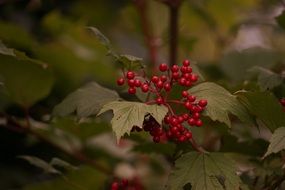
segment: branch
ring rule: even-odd
[[[147,5],[146,0],[133,0],[137,8],[141,21],[142,28],[145,40],[145,42],[148,48],[150,60],[152,64],[152,66],[151,66],[154,72],[154,70],[158,64],[157,54],[158,50],[157,51],[158,45],[157,40],[153,35],[151,29],[150,23],[147,17]]]
[[[20,133],[25,133],[31,135],[35,137],[41,141],[46,143],[54,147],[65,154],[66,154],[81,162],[88,164],[92,166],[103,173],[105,173],[107,175],[113,175],[111,171],[107,168],[105,166],[101,165],[94,160],[88,157],[81,151],[70,152],[52,141],[36,131],[31,129],[31,127],[30,123],[28,119],[28,115],[26,115],[26,122],[27,122],[29,126],[24,126],[17,122],[12,118],[6,115],[7,123],[6,125],[0,125],[2,127],[4,127],[12,131]]]
[[[191,137],[190,141],[193,148],[198,152],[202,153],[206,153],[208,152],[204,149],[202,148],[204,147],[202,147],[198,145],[197,145],[196,141],[192,138]]]

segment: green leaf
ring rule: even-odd
[[[265,153],[264,157],[265,157],[273,153],[276,153],[284,149],[285,149],[285,127],[281,127],[277,129],[276,129],[273,134],[270,140],[270,143],[266,153]]]
[[[43,169],[44,172],[54,174],[61,174],[61,172],[53,167],[52,165],[41,159],[33,156],[19,156],[17,157],[25,160],[29,162],[30,164],[42,169]]]
[[[8,55],[13,56],[15,56],[13,49],[8,48],[3,44],[1,40],[0,41],[0,54]]]
[[[134,146],[133,151],[137,151],[137,152],[149,154],[151,153],[167,155],[172,156],[175,150],[175,144],[171,143],[164,143],[166,144],[160,143],[155,144],[152,142],[148,142],[146,143],[141,143],[137,145]]]
[[[88,27],[89,30],[92,31],[92,32],[102,45],[104,46],[109,50],[111,49],[111,45],[109,39],[98,30],[97,28],[93,27]]]
[[[176,159],[174,171],[171,173],[168,186],[170,190],[178,190],[182,189],[186,184],[190,183],[192,187],[191,190],[239,190],[240,184],[240,180],[236,173],[236,170],[234,162],[223,154],[221,153],[208,153],[210,154],[202,153],[191,152],[181,156],[177,161]]]
[[[144,65],[142,63],[142,58],[140,58],[130,55],[119,55],[119,57],[117,61],[123,65],[123,66],[129,70],[136,70],[144,68]]]
[[[70,94],[59,104],[55,107],[53,111],[53,115],[65,116],[75,112],[79,118],[86,117],[93,115],[96,115],[103,106],[104,105],[109,102],[119,99],[119,95],[115,91],[105,88],[101,86],[95,82],[91,82],[81,88]]]
[[[231,124],[229,117],[229,113],[230,113],[236,116],[242,121],[246,122],[253,123],[253,122],[248,113],[245,107],[237,100],[235,96],[222,87],[214,83],[209,82],[205,82],[199,84],[188,90],[189,93],[194,95],[199,99],[205,99],[209,102],[204,113],[208,116],[213,120],[216,121],[216,120],[227,124],[230,128]]]
[[[63,160],[58,158],[52,158],[52,159],[49,164],[51,165],[49,166],[56,166],[62,168],[64,168],[66,170],[74,170],[78,169],[78,168]]]
[[[4,84],[11,99],[17,103],[25,107],[29,107],[41,99],[48,95],[53,85],[54,81],[53,74],[50,68],[45,64],[36,60],[29,58],[20,52],[14,51],[15,56],[6,55],[0,54],[0,75],[3,79]]]
[[[98,190],[105,189],[104,184],[106,180],[107,176],[92,168],[90,167],[84,166],[76,170],[72,170],[65,175],[67,176],[60,176],[57,178],[52,179],[54,180],[48,180],[43,182],[30,184],[23,189],[26,190]]]
[[[268,69],[266,69],[262,67],[255,66],[248,71],[253,72],[258,74],[258,84],[260,87],[262,91],[269,90],[273,89],[273,88],[282,84],[282,77],[279,75],[273,72]]]
[[[280,15],[275,18],[278,24],[281,28],[285,29],[285,11],[283,11]]]
[[[250,112],[252,114],[258,119],[260,120],[272,131],[282,126],[285,126],[285,113],[281,105],[274,95],[273,95],[269,92],[254,92],[240,91],[236,93],[240,102],[245,105]]]
[[[119,101],[115,101],[107,104],[102,108],[98,114],[99,115],[109,110],[113,110],[114,117],[111,119],[112,128],[118,140],[126,133],[129,135],[131,130],[133,126],[137,126],[141,128],[142,128],[143,122],[146,115],[149,114],[154,117],[155,120],[160,124],[161,124],[164,117],[167,114],[168,110],[165,106],[153,105],[148,105],[144,103],[135,102]]]

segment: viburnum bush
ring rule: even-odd
[[[200,2],[188,1],[193,9],[188,15],[195,13],[207,24],[215,39],[210,42],[223,47],[221,52],[215,48],[215,56],[221,58],[210,63],[196,63],[189,51],[196,38],[185,40],[187,36],[178,36],[178,15],[181,6],[183,0],[156,0],[155,5],[167,5],[169,9],[169,50],[169,54],[163,51],[162,37],[158,39],[152,34],[150,24],[146,16],[148,5],[146,0],[134,0],[141,22],[148,55],[144,59],[115,51],[109,39],[96,28],[82,26],[82,21],[74,28],[56,12],[45,18],[42,25],[48,28],[48,36],[38,36],[43,42],[29,42],[33,39],[22,40],[22,35],[5,38],[0,44],[0,125],[3,130],[3,141],[6,142],[6,133],[15,135],[14,139],[7,138],[15,148],[8,146],[5,150],[9,153],[23,146],[11,168],[24,165],[19,171],[27,170],[26,163],[20,163],[22,159],[44,171],[32,171],[31,184],[26,185],[25,190],[94,190],[249,190],[285,190],[285,82],[285,59],[281,48],[278,56],[267,50],[254,49],[239,51],[225,48],[232,38],[219,32],[226,31],[215,20],[214,12],[205,11],[217,6],[211,1]],[[284,23],[285,11],[272,24],[276,33],[277,23]],[[68,27],[59,37],[54,34],[63,27]],[[0,22],[0,35],[7,34],[6,30],[1,30],[5,25]],[[28,55],[12,47],[20,48],[27,48]],[[85,65],[95,65],[91,73]],[[65,95],[80,84],[84,85],[67,95]],[[69,81],[72,72],[76,76],[74,81]],[[38,59],[48,60],[55,64],[44,63]],[[7,25],[7,28],[16,31],[15,26]],[[28,7],[32,10],[37,5],[32,3]],[[12,20],[30,20],[28,19],[17,19],[22,12]],[[278,40],[283,29],[278,31]],[[196,29],[191,27],[190,33]],[[48,39],[55,40],[48,43]],[[18,172],[11,172],[13,176]],[[145,55],[140,51],[136,53]],[[19,188],[14,186],[9,189]]]
[[[186,123],[190,126],[202,127],[203,123],[200,117],[201,112],[205,109],[207,102],[205,99],[197,100],[195,96],[190,94],[185,90],[181,90],[181,95],[179,99],[170,99],[168,98],[173,86],[178,85],[185,88],[189,88],[197,82],[198,76],[192,72],[192,68],[189,60],[184,60],[182,66],[173,65],[170,69],[167,64],[163,63],[159,65],[159,70],[163,75],[154,75],[150,77],[150,81],[146,76],[142,76],[132,71],[124,72],[122,77],[117,80],[118,86],[127,85],[129,94],[135,94],[137,90],[141,90],[142,93],[150,93],[154,94],[155,98],[154,100],[148,100],[145,103],[149,105],[154,104],[166,106],[169,112],[165,115],[162,126],[150,115],[147,115],[144,120],[143,126],[133,126],[131,131],[135,131],[139,132],[143,130],[149,133],[153,138],[153,141],[157,143],[163,140],[172,140],[176,142],[184,142],[192,139],[192,132],[187,128],[182,125]],[[171,104],[177,104],[180,106],[185,108],[184,113],[176,114]]]

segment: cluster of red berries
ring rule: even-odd
[[[280,102],[284,109],[285,112],[285,98],[284,97],[280,99]]]
[[[137,179],[139,178],[135,178],[131,180],[124,179],[120,180],[116,180],[112,182],[111,186],[111,190],[144,190],[144,188],[140,181],[140,180]]]
[[[147,78],[140,79],[143,78],[132,71],[128,71],[124,73],[124,77],[118,79],[116,84],[121,85],[128,84],[128,94],[134,94],[137,92],[137,88],[140,88],[143,93],[152,93],[156,95],[155,100],[146,102],[148,104],[153,104],[164,105],[168,108],[169,112],[165,117],[164,120],[165,127],[160,126],[153,117],[146,117],[142,128],[134,126],[132,130],[138,132],[143,130],[149,132],[152,137],[154,142],[160,142],[163,137],[179,142],[184,142],[192,138],[192,134],[190,130],[183,126],[184,122],[188,123],[191,126],[195,126],[199,127],[204,124],[200,118],[201,113],[205,108],[207,104],[207,100],[196,100],[196,96],[189,94],[185,89],[181,93],[181,99],[177,100],[170,100],[167,98],[169,93],[174,85],[178,85],[184,87],[191,87],[198,80],[198,76],[192,72],[192,68],[189,60],[184,60],[182,66],[174,65],[170,68],[164,63],[159,65],[159,70],[163,73],[159,76],[154,74],[149,81]],[[186,108],[186,112],[178,115],[173,112],[172,104],[179,104]]]

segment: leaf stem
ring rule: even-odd
[[[204,147],[199,146],[194,139],[195,138],[191,138],[190,141],[193,148],[195,150],[198,152],[203,153],[209,153],[204,149],[202,148]]]

